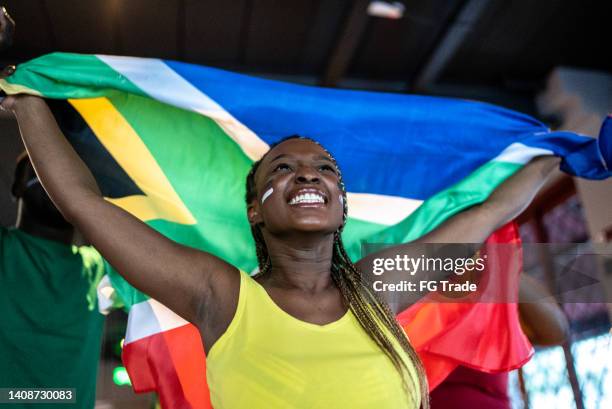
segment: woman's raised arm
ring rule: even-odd
[[[181,245],[165,237],[122,209],[110,203],[103,198],[92,174],[63,135],[45,101],[35,96],[11,96],[2,101],[2,107],[14,113],[18,121],[22,138],[41,183],[56,206],[61,212],[130,284],[159,301],[190,322],[202,324],[203,311],[206,319],[211,319],[209,305],[214,305],[217,311],[222,304],[211,299],[217,294],[225,294],[224,303],[231,311],[233,295],[237,299],[239,284],[239,275],[234,267],[213,255]],[[219,311],[223,317],[233,312]],[[207,326],[214,323],[203,323]]]
[[[364,258],[357,263],[358,268],[366,274],[374,271],[374,259],[390,259],[407,257],[416,259],[422,256],[427,256],[425,243],[468,243],[481,244],[495,231],[518,216],[530,203],[552,173],[559,166],[560,158],[551,156],[542,156],[534,159],[498,186],[485,202],[467,209],[450,218],[438,227],[415,241],[391,247],[372,254]],[[401,296],[386,293],[382,294],[397,312],[401,312],[411,304],[417,301],[424,293],[414,292],[404,292]],[[391,283],[397,283],[402,280],[413,281],[426,278],[418,272],[413,275],[408,274],[404,271],[390,269],[376,279]],[[430,277],[430,280],[442,279],[442,276]]]

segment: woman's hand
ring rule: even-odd
[[[12,113],[18,121],[28,121],[34,119],[41,112],[47,109],[46,104],[42,97],[26,94],[6,95],[4,98],[0,97],[0,110]],[[0,78],[4,78],[6,72],[14,71],[14,66],[9,66],[2,71]]]
[[[12,114],[19,115],[27,110],[37,104],[44,104],[44,100],[40,97],[32,95],[24,94],[17,94],[15,95],[9,95],[0,100],[0,106],[4,111],[14,113]]]
[[[13,96],[9,95],[10,96],[4,96],[0,95],[0,108],[2,111],[13,112],[14,114],[15,105],[17,97]],[[14,73],[16,68],[14,65],[9,65],[3,69],[0,73],[0,79],[4,79],[4,78],[8,77]]]
[[[0,98],[0,107],[3,111],[12,113],[17,116],[26,109],[34,104],[39,104],[43,103],[43,99],[37,96],[22,94],[17,94],[15,95],[9,95],[3,98]]]

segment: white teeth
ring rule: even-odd
[[[324,203],[324,199],[322,195],[311,193],[304,193],[306,194],[301,194],[297,196],[296,196],[290,200],[289,204],[292,205],[303,203]]]

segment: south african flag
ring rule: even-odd
[[[362,242],[397,243],[416,239],[460,211],[485,200],[494,188],[536,156],[551,154],[563,157],[562,168],[569,173],[592,179],[608,178],[612,161],[612,120],[606,119],[599,140],[563,131],[551,132],[545,125],[526,115],[484,103],[454,99],[317,88],[260,79],[211,68],[157,59],[53,53],[20,65],[14,75],[0,82],[5,93],[31,93],[47,98],[65,134],[93,172],[104,196],[172,239],[212,253],[246,271],[254,271],[256,260],[244,203],[244,181],[250,165],[264,154],[272,142],[296,133],[317,139],[336,156],[348,190],[349,219],[343,237],[350,255],[357,260]],[[109,279],[130,313],[123,358],[136,391],[157,391],[164,408],[210,408],[205,375],[205,356],[197,329],[159,303],[131,287],[116,273]],[[440,329],[423,325],[414,331],[423,335],[416,349],[426,357],[430,385],[435,386],[459,363],[488,370],[507,370],[523,364],[532,350],[518,328],[515,306],[473,306],[469,308],[487,308],[480,317],[503,317],[505,328],[497,320],[481,321],[474,332],[463,334],[478,343],[482,334],[496,330],[494,338],[511,350],[484,362],[449,348],[435,348]],[[508,225],[489,240],[516,241],[517,231]],[[419,305],[409,315],[419,326]],[[449,318],[457,311],[442,312]]]

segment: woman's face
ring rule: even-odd
[[[319,145],[304,139],[290,139],[274,147],[266,156],[256,172],[255,179],[257,198],[249,206],[248,213],[251,224],[262,223],[267,231],[274,234],[290,233],[294,231],[332,233],[341,226],[343,215],[342,194],[339,184],[338,170],[329,156]]]

